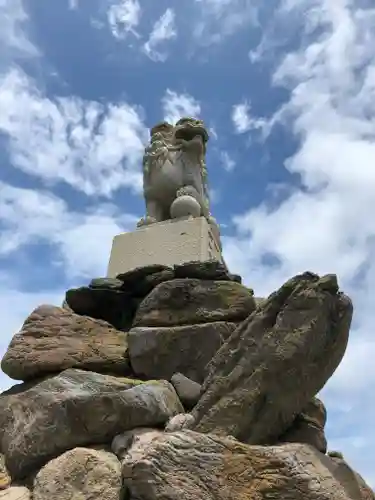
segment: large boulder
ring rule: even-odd
[[[64,500],[81,499],[119,500],[123,499],[122,490],[121,465],[116,456],[105,449],[81,448],[74,448],[47,463],[37,474],[34,481],[33,500]]]
[[[5,456],[7,468],[13,478],[25,476],[33,469],[44,464],[50,459],[74,447],[109,442],[115,435],[137,426],[162,426],[170,417],[184,410],[172,385],[164,381],[143,382],[120,378],[74,369],[68,369],[58,375],[42,381],[24,392],[0,396],[0,440],[2,451]]]
[[[59,307],[44,305],[34,310],[32,314],[26,319],[20,332],[14,336],[1,363],[1,368],[9,377],[19,380],[33,379],[49,373],[59,372],[69,368],[79,368],[101,372],[110,372],[114,374],[125,374],[130,372],[127,350],[127,334],[115,329],[108,323],[85,316],[81,316]]]
[[[128,441],[129,448],[126,454],[122,449],[122,468],[124,484],[128,487],[129,498],[148,500],[196,500],[250,500],[271,498],[275,500],[356,500],[330,469],[330,459],[308,445],[296,444],[288,444],[277,446],[251,446],[243,444],[234,439],[210,435],[206,435],[190,431],[182,431],[174,433],[144,433]]]
[[[278,440],[280,442],[296,442],[308,444],[315,447],[319,451],[326,454],[327,448],[327,442],[324,431],[327,415],[324,405],[318,398],[313,398],[295,419],[292,425]]]
[[[339,292],[336,276],[332,275],[320,277],[312,273],[304,273],[291,279],[256,309],[252,315],[237,328],[211,361],[208,376],[203,385],[201,398],[192,412],[194,419],[193,429],[202,432],[212,432],[235,436],[242,441],[252,444],[272,443],[291,426],[296,416],[321,389],[337,368],[346,350],[353,309],[350,299]]]
[[[200,324],[185,326],[161,327],[137,327],[130,330],[128,339],[130,363],[135,374],[146,378],[170,379],[175,372],[180,372],[198,383],[202,383],[207,374],[206,366],[224,342],[231,334],[237,326],[235,323],[221,322]]]
[[[230,281],[220,281],[193,279],[175,279],[160,284],[142,301],[137,311],[134,321],[133,326],[144,326],[153,327],[187,325],[220,321],[239,322],[245,319],[255,308],[255,302],[251,291],[247,288],[238,283]]]

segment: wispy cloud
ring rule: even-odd
[[[29,37],[27,36],[25,24],[28,19],[28,15],[24,8],[22,0],[0,0],[0,61],[8,61],[10,58],[22,56],[39,56],[39,51],[35,45],[31,42]]]
[[[252,26],[258,26],[258,8],[256,4],[253,0],[195,0],[195,6],[193,20],[194,26],[193,31],[193,35],[196,44],[206,46],[217,44],[238,32],[238,30],[248,28]]]
[[[142,12],[140,4],[138,0],[122,0],[112,4],[107,11],[107,17],[109,26],[114,37],[118,39],[124,39],[131,33],[139,39],[139,34],[135,29],[139,24]]]
[[[220,158],[223,166],[226,171],[228,172],[232,172],[234,169],[236,164],[232,157],[230,156],[228,152],[224,151],[223,150],[220,154]]]
[[[103,105],[97,102],[86,102],[79,98],[74,97],[50,99],[44,96],[29,77],[19,69],[12,69],[0,81],[0,131],[8,137],[10,158],[14,166],[51,184],[63,182],[88,195],[100,194],[107,196],[120,187],[127,187],[138,193],[142,187],[141,162],[144,145],[148,137],[147,129],[143,123],[140,110],[125,103]]]
[[[69,9],[72,10],[76,10],[78,8],[79,4],[79,0],[69,0]]]
[[[160,44],[177,37],[177,32],[175,22],[175,14],[173,9],[168,8],[155,23],[148,39],[143,48],[145,52],[152,60],[156,61],[163,62],[167,59],[168,55],[166,51],[160,51]]]
[[[72,211],[64,200],[44,190],[34,190],[16,187],[0,182],[0,257],[12,255],[21,249],[31,245],[43,243],[54,247],[55,265],[60,262],[68,281],[78,277],[90,279],[98,273],[105,274],[112,238],[117,234],[124,231],[133,229],[136,225],[137,217],[126,213],[122,214],[113,205],[99,204],[82,212]]]
[[[257,130],[265,134],[270,130],[273,124],[273,120],[268,121],[262,118],[257,117],[253,117],[251,113],[251,104],[247,101],[243,102],[232,106],[231,118],[236,132],[240,134],[254,130]]]
[[[186,116],[199,117],[201,113],[201,107],[198,101],[193,97],[186,93],[179,94],[167,88],[165,95],[162,99],[162,104],[164,116],[165,120],[171,123],[175,123],[180,117]]]

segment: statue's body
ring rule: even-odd
[[[151,131],[151,139],[150,144],[145,150],[143,161],[143,183],[146,206],[146,217],[141,219],[137,226],[150,224],[184,216],[198,217],[202,216],[206,217],[213,230],[215,236],[220,244],[219,231],[216,221],[210,214],[205,160],[206,144],[209,136],[202,121],[191,118],[182,118],[174,126],[166,122],[156,125]]]

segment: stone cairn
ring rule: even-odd
[[[353,310],[351,300],[340,291],[335,275],[321,276],[308,272],[293,277],[267,298],[256,299],[252,290],[242,285],[240,276],[230,274],[222,262],[212,260],[169,266],[155,264],[136,268],[112,278],[97,278],[81,288],[68,290],[62,307],[42,305],[33,311],[13,338],[1,363],[2,372],[21,383],[0,394],[0,500],[374,500],[375,496],[360,475],[351,469],[339,452],[328,452],[324,431],[326,412],[324,405],[316,396],[340,364],[346,349]]]

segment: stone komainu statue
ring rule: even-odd
[[[210,215],[206,165],[205,161],[206,145],[209,137],[203,121],[188,117],[180,119],[174,126],[166,122],[162,122],[151,129],[151,140],[145,151],[143,159],[143,185],[146,208],[146,216],[139,221],[138,227],[175,218],[190,216],[195,217],[205,216],[208,221],[215,237],[220,246],[219,229],[215,219]]]

